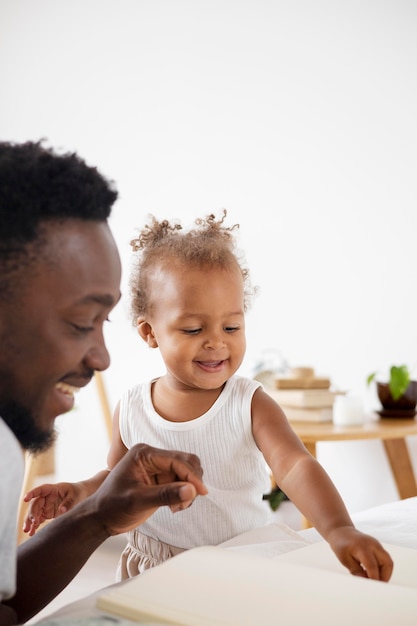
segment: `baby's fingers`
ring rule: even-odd
[[[24,526],[24,531],[27,532],[30,537],[32,537],[36,532],[39,527],[39,524],[35,523],[32,520],[27,526],[27,531]]]
[[[29,534],[29,536],[33,536],[40,525],[45,519],[44,514],[44,499],[37,497],[35,499],[30,501],[27,513],[23,523],[23,531]]]
[[[34,516],[28,515],[25,519],[23,523],[23,531],[29,535],[29,536],[33,536],[35,534],[41,523],[42,522],[38,519],[40,518],[35,518]]]
[[[33,499],[43,495],[43,487],[41,486],[28,491],[23,497],[24,502],[28,502]]]
[[[386,582],[390,580],[393,570],[393,562],[389,554],[385,551],[377,555],[373,553],[367,555],[362,559],[363,567],[366,572],[366,576],[371,579]]]
[[[380,567],[380,576],[379,580],[386,582],[390,580],[393,570],[393,563],[391,559],[391,563],[383,563]]]
[[[23,532],[28,533],[31,537],[30,531],[32,522],[31,522],[30,518],[26,517],[23,522],[23,528],[22,526]]]
[[[385,550],[381,549],[381,551],[377,553],[369,551],[356,557],[352,555],[347,566],[349,570],[353,575],[381,581],[388,582],[392,574],[393,568],[393,562],[389,554]]]

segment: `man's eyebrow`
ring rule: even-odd
[[[106,307],[111,307],[115,305],[121,298],[121,293],[116,300],[111,294],[91,294],[86,296],[79,301],[79,304],[83,304],[96,303]]]

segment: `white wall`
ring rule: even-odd
[[[366,374],[394,363],[417,364],[415,248],[417,172],[417,4],[408,0],[292,0],[0,0],[0,138],[17,141],[47,137],[52,145],[76,151],[116,181],[121,194],[111,222],[123,259],[125,296],[106,332],[113,360],[105,378],[112,407],[125,387],[161,371],[159,356],[142,345],[127,319],[127,280],[130,258],[129,240],[148,214],[179,218],[188,225],[197,217],[227,208],[231,223],[240,222],[240,241],[260,293],[248,318],[248,351],[243,373],[250,372],[255,359],[268,347],[278,351],[293,365],[311,365],[341,388],[360,392],[371,407],[375,399],[365,387]],[[319,454],[353,511],[397,497],[379,442],[358,444],[321,444]],[[104,464],[107,444],[94,386],[80,393],[76,411],[59,419],[60,437],[58,464],[66,478],[84,476]],[[412,438],[410,445],[417,464],[417,444]]]

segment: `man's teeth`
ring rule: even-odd
[[[77,387],[72,386],[66,383],[60,382],[56,384],[56,388],[60,391],[66,395],[71,396],[75,395],[73,394],[79,391],[79,388]]]

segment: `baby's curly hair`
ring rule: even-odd
[[[201,268],[217,266],[224,269],[234,265],[240,269],[244,284],[244,302],[245,310],[249,308],[250,301],[256,290],[251,286],[248,269],[244,266],[242,254],[235,247],[234,233],[239,227],[239,223],[229,227],[224,225],[227,212],[223,209],[223,216],[217,220],[213,214],[195,220],[196,227],[185,232],[180,222],[171,223],[167,220],[159,221],[152,215],[149,216],[150,221],[130,243],[134,252],[138,254],[131,273],[129,282],[131,293],[131,315],[132,323],[136,325],[137,318],[146,314],[149,310],[149,283],[152,274],[156,268],[172,267],[173,263]]]

